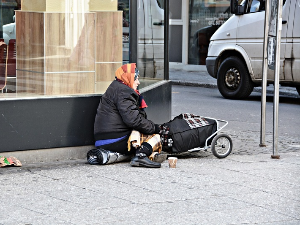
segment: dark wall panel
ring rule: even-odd
[[[171,83],[169,82],[164,85],[162,85],[145,93],[142,93],[148,106],[146,109],[147,114],[148,118],[158,124],[161,124],[170,120],[171,116]]]
[[[1,142],[0,151],[9,151],[22,150],[37,149],[61,147],[89,145],[93,143],[93,122],[97,105],[99,101],[100,97],[79,97],[75,98],[40,99],[30,100],[4,101],[0,101],[0,136]]]

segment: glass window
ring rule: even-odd
[[[182,26],[180,25],[171,25],[169,31],[170,31],[169,40],[170,46],[172,46],[169,50],[169,61],[172,62],[182,62]]]
[[[123,49],[123,64],[125,64],[129,63],[129,14],[129,0],[118,0],[118,10],[123,11]]]
[[[182,18],[182,0],[171,0],[169,3],[169,11],[170,9],[169,18],[172,19],[177,19],[181,20]]]
[[[189,11],[189,54],[188,63],[191,64],[201,65],[205,65],[205,61],[207,54],[209,43],[210,38],[219,27],[231,16],[230,11],[230,1],[228,0],[216,1],[218,0],[190,0]]]
[[[266,10],[265,9],[265,1],[263,0],[242,0],[244,1],[239,1],[239,5],[246,7],[246,11],[248,14],[248,12],[252,13],[262,11]]]
[[[140,73],[141,88],[156,82],[164,78],[164,11],[163,7],[164,3],[163,1],[153,0],[146,1],[138,1],[138,13],[137,17],[138,25],[138,61],[137,63]]]
[[[30,0],[22,1],[23,9],[20,0],[0,0],[0,99],[13,98],[29,98],[98,94],[104,93],[109,84],[113,81],[116,69],[122,65],[129,62],[129,0],[107,1],[89,0],[68,0],[54,6],[34,4]],[[141,77],[141,87],[148,85],[163,79],[164,75],[164,0],[138,1],[138,65]],[[58,7],[52,10],[45,7]],[[98,6],[105,7],[102,11]]]
[[[14,11],[20,9],[21,5],[21,0],[8,0],[4,1],[0,1],[0,93],[6,92],[9,93],[16,93],[16,42],[15,44],[16,36],[15,16]]]
[[[157,2],[158,6],[162,9],[164,9],[164,2],[166,1],[162,0],[157,0]]]

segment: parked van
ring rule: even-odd
[[[218,88],[220,92],[225,98],[240,99],[248,97],[251,93],[254,86],[260,86],[261,84],[263,69],[263,52],[264,32],[265,4],[265,0],[246,0],[242,1],[236,0],[231,0],[231,6],[238,5],[238,7],[231,7],[231,11],[234,15],[227,20],[214,34],[211,38],[206,63],[207,70],[210,75],[217,79]],[[283,86],[291,86],[295,87],[300,95],[300,0],[284,0],[282,12],[282,27],[280,57],[280,84]],[[268,69],[268,84],[274,82],[274,70]]]

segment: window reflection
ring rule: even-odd
[[[191,0],[189,8],[190,8],[189,17],[189,56],[188,63],[190,64],[205,65],[205,61],[207,54],[209,43],[210,38],[219,27],[231,16],[230,11],[230,4],[229,0],[217,1],[219,0]]]
[[[67,0],[56,5],[57,9],[48,10],[45,4],[33,5],[34,1],[24,1],[26,6],[21,11],[21,0],[0,0],[0,78],[0,98],[15,98],[66,95],[73,95],[103,93],[114,78],[115,68],[122,66],[122,27],[120,23],[123,14],[117,10],[117,1],[106,0],[107,4],[94,0]],[[128,27],[126,11],[129,5],[125,5],[123,24]],[[105,7],[105,10],[100,10],[100,5]]]
[[[123,45],[123,64],[125,64],[129,63],[129,14],[129,0],[119,0],[118,3],[118,10],[122,11],[123,13],[123,33],[122,37]]]
[[[14,14],[15,10],[19,10],[21,7],[21,0],[17,0],[5,1],[2,0],[0,4],[0,44],[2,50],[0,56],[0,65],[1,69],[0,76],[0,92],[15,93],[16,91],[16,37],[15,20],[15,16]]]
[[[103,93],[114,78],[115,69],[122,64],[129,62],[129,0],[105,0],[109,4],[116,4],[116,12],[122,16],[122,28],[113,22],[121,20],[117,16],[107,16],[101,21],[91,14],[98,10],[89,11],[90,3],[106,5],[104,1],[90,0],[65,0],[63,6],[64,10],[55,12],[39,8],[36,12],[31,10],[21,10],[21,0],[0,0],[0,41],[3,48],[0,58],[0,98],[13,98],[87,94]],[[141,76],[141,88],[164,78],[164,50],[164,0],[138,0],[138,64]],[[16,24],[22,20],[22,29],[16,32]],[[33,4],[28,0],[25,5],[34,8]],[[119,29],[120,38],[115,35]],[[16,38],[16,33],[20,35]]]
[[[141,78],[146,78],[145,82],[151,83],[158,79],[159,80],[163,79],[164,75],[164,10],[163,8],[164,4],[164,0],[139,0],[138,3],[138,59],[138,65],[140,72]],[[146,85],[142,83],[141,86]]]

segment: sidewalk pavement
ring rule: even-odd
[[[1,195],[0,218],[0,225],[21,224],[145,224],[249,224],[296,225],[300,223],[300,146],[294,146],[293,150],[280,153],[280,159],[271,159],[270,152],[254,151],[258,146],[244,144],[246,148],[252,149],[254,154],[245,153],[241,151],[230,155],[224,159],[218,159],[212,155],[211,150],[177,155],[178,159],[177,168],[169,168],[166,160],[160,169],[138,168],[130,167],[128,161],[104,166],[91,166],[81,159],[40,164],[27,164],[22,167],[0,168],[0,191]],[[176,71],[171,72],[170,80],[176,80],[174,75],[197,82],[203,78],[207,84],[214,81],[207,77],[187,78],[200,73]],[[243,140],[233,142],[234,146],[238,146]]]
[[[271,159],[268,154],[248,155],[231,155],[221,160],[216,158],[209,152],[201,152],[183,156],[178,156],[177,168],[171,169],[165,160],[160,169],[136,168],[130,167],[127,162],[102,166],[92,166],[81,160],[70,162],[36,166],[28,166],[15,170],[0,169],[1,197],[0,224],[8,225],[23,224],[55,224],[182,224],[252,224],[295,225],[300,224],[300,156],[299,152],[283,153],[280,160]]]

